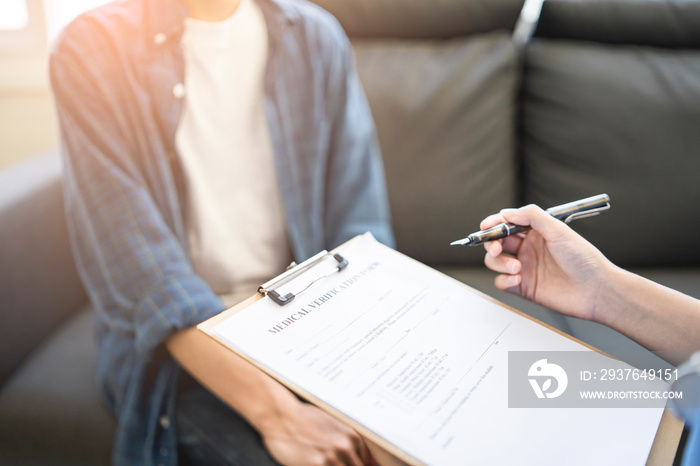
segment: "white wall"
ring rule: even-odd
[[[42,4],[41,0],[29,0],[28,4],[30,19],[29,27],[22,31],[0,32],[0,169],[31,155],[55,146],[59,143],[56,119],[49,87],[47,73],[47,44]]]
[[[0,93],[0,169],[12,164],[28,156],[58,145],[58,134],[55,116],[51,98],[48,88],[37,88],[13,89],[1,88]]]

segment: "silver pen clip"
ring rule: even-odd
[[[586,218],[598,215],[603,211],[610,209],[611,206],[609,202],[604,205],[596,208],[573,213],[564,219],[564,223],[568,224],[573,221],[579,219]]]

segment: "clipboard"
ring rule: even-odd
[[[261,358],[255,358],[216,332],[220,327],[233,321],[235,316],[244,311],[248,313],[262,300],[270,301],[266,306],[281,310],[289,308],[292,301],[310,301],[315,290],[322,289],[326,280],[340,281],[344,274],[352,273],[353,253],[362,243],[368,241],[367,235],[362,235],[329,252],[323,251],[299,265],[292,267],[278,277],[260,286],[257,293],[245,301],[202,323],[198,327],[201,331],[261,369],[297,394],[353,428],[365,439],[377,460],[383,465],[418,465],[426,463],[388,439],[374,428],[348,414],[348,409],[339,409],[337,404],[322,395],[317,397],[315,390],[296,382]],[[682,423],[672,416],[664,412],[655,434],[647,464],[671,464],[682,428]],[[590,349],[597,350],[504,304],[449,277],[443,276],[438,279],[458,283],[459,287],[468,289],[471,294],[537,324],[558,335]],[[298,329],[303,321],[310,322],[312,318],[310,314],[299,316],[277,331],[282,332],[288,327]],[[428,268],[426,266],[403,256],[405,267]],[[339,295],[333,299],[347,299]],[[395,251],[391,254],[401,254]],[[349,288],[347,293],[353,293]],[[268,331],[275,330],[273,326]]]
[[[280,275],[259,286],[255,294],[217,315],[199,324],[197,328],[216,341],[237,354],[263,371],[303,399],[313,404],[335,418],[348,425],[360,434],[370,449],[374,457],[381,466],[418,466],[422,464],[392,444],[338,411],[312,394],[290,382],[246,354],[237,350],[225,341],[210,332],[213,328],[262,299],[268,297],[279,306],[283,306],[291,302],[314,284],[326,278],[331,274],[344,270],[350,262],[341,255],[343,249],[353,242],[359,240],[359,236],[352,239],[330,252],[323,250],[300,264],[293,263]],[[294,284],[294,280],[302,278],[305,273],[310,271],[325,260],[335,261],[331,270],[312,275],[308,280],[301,281],[302,285],[280,292],[279,286]]]

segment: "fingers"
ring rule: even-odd
[[[360,440],[361,444],[358,448],[362,464],[369,466],[373,466],[378,465],[377,461],[376,461],[371,452],[368,446],[363,439],[358,436],[359,440]]]
[[[537,231],[548,241],[560,240],[570,235],[572,231],[562,222],[553,217],[536,205],[530,205],[516,209],[504,209],[499,213],[488,216],[481,222],[480,227],[483,230],[487,229],[504,222],[508,222],[517,225],[530,226]],[[516,254],[526,233],[506,237],[505,239],[484,243],[485,249],[493,256],[497,256],[503,252]]]
[[[522,266],[521,262],[514,257],[508,254],[492,255],[489,251],[486,255],[484,260],[486,267],[501,274],[495,277],[494,283],[497,289],[509,292],[516,294],[520,294],[520,285],[522,281],[522,277],[520,273]]]
[[[546,215],[542,209],[535,205],[531,204],[517,209],[511,208],[501,210],[499,214],[505,221],[520,225],[528,226],[532,225],[533,219],[539,215],[539,211]]]
[[[480,229],[484,230],[492,227],[500,223],[509,222],[517,225],[532,226],[535,228],[540,227],[544,228],[550,225],[553,218],[538,206],[531,204],[517,209],[511,208],[501,210],[499,213],[490,215],[483,220],[480,225]]]
[[[342,425],[343,434],[337,438],[337,443],[332,441],[323,465],[363,466],[371,466],[376,464],[372,455],[366,443],[358,433],[346,425]]]
[[[354,456],[348,464],[355,464],[367,466],[372,466],[377,464],[375,460],[372,455],[368,446],[359,434],[354,432],[351,438],[353,445],[353,456]]]
[[[498,240],[484,243],[482,244],[487,252],[487,256],[498,257],[503,251],[503,241]]]
[[[485,265],[490,269],[496,272],[510,275],[517,274],[520,272],[522,266],[520,261],[510,254],[505,254],[493,255],[489,252],[484,259]],[[496,245],[491,245],[492,250]]]
[[[348,433],[344,433],[328,440],[325,444],[316,449],[307,460],[301,461],[300,457],[296,457],[297,464],[325,466],[371,466],[376,464],[372,455],[362,438],[353,431]]]
[[[346,424],[339,421],[317,407],[307,403],[299,402],[279,423],[275,423],[272,429],[266,429],[263,433],[263,442],[272,455],[279,463],[292,466],[370,466],[376,463],[366,443],[356,431]]]
[[[350,448],[346,449],[341,449],[336,452],[336,458],[327,458],[324,464],[331,465],[339,464],[345,466],[371,466],[371,459],[365,460],[362,453],[354,448]]]
[[[519,249],[525,235],[519,235],[510,236],[500,240],[483,243],[484,247],[489,254],[495,257],[504,252],[510,254],[516,254]]]
[[[497,289],[515,294],[520,295],[520,285],[522,282],[522,275],[511,275],[501,274],[494,279],[494,283]]]
[[[499,213],[490,215],[480,222],[480,230],[485,230],[506,221],[504,217]]]

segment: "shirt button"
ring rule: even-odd
[[[184,84],[180,83],[179,83],[174,86],[172,91],[175,98],[180,99],[181,99],[185,96],[186,92],[186,90]]]
[[[167,448],[163,447],[159,449],[161,456],[165,456],[169,453],[168,452]]]
[[[154,36],[154,43],[157,45],[161,45],[165,42],[167,38],[166,34],[162,33],[159,33]]]
[[[162,428],[167,429],[169,428],[171,424],[168,416],[161,416],[159,420],[159,422]]]

